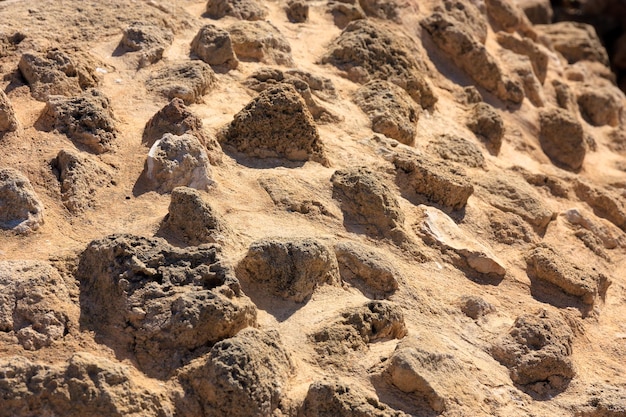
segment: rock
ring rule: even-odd
[[[542,149],[555,165],[560,166],[573,171],[579,170],[582,166],[586,152],[586,147],[581,124],[565,110],[557,108],[541,111],[539,119],[540,129],[539,139]]]
[[[329,78],[306,71],[295,69],[289,69],[285,71],[285,75],[295,77],[307,83],[313,94],[322,99],[327,101],[331,101],[338,98],[338,94],[334,85],[333,81]]]
[[[398,22],[400,22],[400,12],[398,9],[398,5],[395,1],[391,0],[359,0],[359,4],[367,16],[382,19],[386,19]]]
[[[553,313],[543,310],[533,314],[525,314],[518,317],[508,332],[496,342],[492,348],[492,356],[509,369],[511,378],[515,383],[524,386],[525,390],[538,394],[542,397],[561,392],[566,388],[570,380],[576,375],[571,358],[573,339],[573,331],[559,313]]]
[[[215,68],[227,71],[237,68],[239,63],[234,51],[232,41],[229,32],[219,28],[209,23],[201,28],[192,41],[191,46],[191,52],[196,55],[205,62]]]
[[[472,142],[464,138],[447,134],[442,134],[428,144],[427,149],[444,160],[451,161],[470,168],[485,168],[485,159],[480,149]]]
[[[337,259],[342,280],[351,282],[367,294],[373,294],[379,297],[384,297],[396,291],[399,286],[398,281],[399,273],[391,261],[384,254],[359,244],[347,241],[336,244],[334,248]]]
[[[501,0],[485,0],[485,2],[487,13],[493,23],[498,27],[510,33],[520,30],[529,30],[530,24],[521,8],[518,7],[515,1]]]
[[[20,172],[11,168],[0,168],[0,228],[5,229],[12,230],[18,233],[28,233],[38,229],[44,222],[44,206],[32,187],[29,180]]]
[[[139,368],[149,376],[163,378],[201,352],[203,347],[233,336],[242,329],[256,323],[256,308],[242,292],[238,281],[230,269],[222,266],[220,247],[207,245],[179,249],[158,238],[147,238],[130,235],[113,235],[92,241],[81,255],[76,276],[80,283],[81,325],[95,331],[97,339],[110,346],[123,355],[132,355],[136,360]]]
[[[199,245],[205,243],[216,243],[224,239],[223,233],[227,232],[227,228],[221,218],[211,206],[203,199],[201,194],[196,190],[186,187],[177,187],[172,190],[170,204],[168,210],[168,215],[164,218],[163,227],[174,235],[178,239],[190,245]]]
[[[216,81],[215,74],[209,65],[201,61],[195,60],[193,61],[186,61],[170,64],[160,69],[151,76],[146,83],[148,89],[161,95],[170,100],[176,98],[180,98],[188,105],[201,102],[204,95],[214,88]]]
[[[560,52],[570,65],[582,60],[595,61],[607,66],[609,65],[608,55],[595,30],[592,26],[584,23],[574,22],[560,22],[547,25],[537,25],[534,27],[540,35],[547,37],[556,51]]]
[[[496,35],[497,42],[503,47],[517,54],[527,56],[531,62],[534,74],[541,84],[544,83],[547,75],[548,61],[549,60],[548,53],[537,44],[528,38],[523,38],[499,31]]]
[[[209,159],[205,149],[196,137],[188,133],[178,136],[166,132],[161,139],[154,142],[148,154],[146,165],[146,177],[153,182],[157,191],[163,193],[171,192],[175,187],[184,186],[201,190],[208,190],[213,184]]]
[[[591,384],[584,396],[579,399],[586,402],[575,406],[579,411],[581,416],[590,417],[619,417],[626,414],[626,389],[622,386],[618,386],[604,382],[597,384]]]
[[[503,172],[496,173],[491,173],[478,180],[481,195],[487,203],[500,210],[518,215],[532,226],[536,230],[542,233],[545,229],[553,216],[553,213],[544,202],[544,200],[534,188],[521,178],[515,175]]]
[[[578,111],[577,103],[572,90],[568,84],[557,79],[552,80],[552,85],[554,89],[556,98],[557,105],[561,108],[570,111],[572,114]]]
[[[279,334],[274,331],[265,332],[252,328],[240,331],[236,336],[217,343],[212,348],[208,355],[196,361],[182,371],[179,378],[185,390],[193,395],[186,395],[196,403],[194,408],[187,406],[185,411],[179,410],[181,416],[186,417],[196,416],[211,417],[231,416],[236,417],[259,416],[271,416],[278,407],[286,391],[288,380],[294,369],[291,359],[281,342]]]
[[[126,366],[85,352],[74,353],[67,363],[53,365],[35,362],[19,356],[5,357],[0,360],[0,397],[3,407],[0,413],[4,416],[27,417],[43,412],[53,416],[79,417],[87,415],[95,417],[125,416],[134,417],[171,417],[175,414],[168,403],[167,394],[163,389],[148,387],[141,382],[133,380],[130,369]]]
[[[98,154],[111,151],[119,133],[116,124],[110,101],[100,90],[91,89],[78,96],[71,98],[60,96],[50,96],[47,102],[45,110],[46,117],[53,121],[54,128],[60,132],[65,134],[74,142],[85,147],[91,151]]]
[[[0,90],[0,138],[6,133],[16,131],[21,126],[16,116],[13,108],[9,100],[4,91]]]
[[[622,230],[626,231],[626,208],[623,202],[620,198],[604,189],[599,188],[577,179],[574,186],[574,190],[578,198],[588,204],[597,216],[605,218]]]
[[[340,218],[341,214],[334,207],[332,203],[321,197],[322,191],[314,187],[309,183],[305,181],[299,180],[290,175],[278,176],[271,176],[263,176],[258,179],[259,185],[266,191],[273,202],[276,206],[289,212],[294,212],[306,215],[321,215],[336,218]]]
[[[76,214],[80,213],[89,208],[95,208],[97,203],[96,194],[98,190],[104,187],[109,186],[113,183],[113,177],[112,170],[108,167],[98,162],[94,159],[72,150],[61,150],[52,162],[53,167],[58,171],[58,176],[61,187],[61,197],[64,205],[71,212]]]
[[[521,86],[505,75],[495,59],[477,37],[471,33],[469,28],[462,22],[455,19],[453,14],[449,14],[442,11],[437,11],[420,22],[422,26],[430,35],[435,45],[451,58],[455,65],[467,73],[478,85],[495,94],[498,98],[520,104],[524,97]],[[468,8],[474,7],[467,4]]]
[[[477,296],[469,295],[471,296],[463,296],[460,300],[460,308],[463,313],[467,316],[475,320],[477,320],[484,316],[488,314],[496,311],[495,307],[491,304],[482,298]]]
[[[220,19],[226,16],[230,16],[239,19],[250,21],[264,20],[267,16],[268,13],[266,8],[256,0],[208,0],[206,7],[206,15],[213,19]]]
[[[288,20],[292,23],[303,23],[308,20],[309,12],[309,5],[305,1],[301,0],[289,0],[285,9]]]
[[[293,161],[303,161],[312,160],[328,166],[328,161],[316,126],[305,102],[298,93],[291,85],[282,84],[262,92],[239,112],[234,116],[234,120],[223,130],[220,141],[240,152],[258,158],[282,158]]]
[[[484,6],[474,2],[470,3],[460,0],[442,0],[441,5],[436,11],[444,13],[460,24],[474,37],[482,44],[486,42],[488,31],[488,26],[485,14]]]
[[[554,285],[567,294],[581,299],[584,304],[593,305],[597,297],[604,298],[607,289],[610,284],[610,280],[605,276],[597,271],[593,268],[578,263],[562,254],[553,248],[545,245],[540,245],[532,251],[527,258],[527,272],[530,278],[538,280]]]
[[[138,68],[142,68],[160,61],[166,48],[172,44],[173,40],[173,33],[169,30],[156,25],[140,21],[132,22],[132,23],[124,29],[122,38],[120,42],[119,47],[125,51],[130,52],[139,52],[138,57]]]
[[[345,28],[350,22],[366,18],[367,17],[357,0],[330,0],[327,2],[328,6],[328,12],[333,15],[334,24],[341,28]]]
[[[550,0],[517,0],[517,4],[523,11],[532,24],[537,25],[552,23],[553,14],[554,15]]]
[[[489,218],[489,226],[494,240],[502,244],[510,246],[523,245],[526,243],[536,243],[537,237],[530,224],[525,221],[521,216],[511,212],[506,212],[498,210],[494,210],[488,214]]]
[[[393,160],[397,173],[397,180],[401,188],[411,196],[417,199],[424,199],[430,203],[436,204],[450,210],[460,210],[464,208],[474,189],[462,169],[447,162],[428,159],[423,155],[415,153],[400,153],[395,155]]]
[[[461,96],[461,102],[468,105],[473,104],[481,103],[483,101],[483,97],[476,87],[472,85],[463,88],[463,92]]]
[[[414,101],[424,108],[431,108],[437,103],[437,98],[430,83],[420,74],[424,71],[421,64],[415,58],[416,54],[410,50],[410,45],[396,34],[380,25],[366,20],[358,20],[349,24],[335,40],[331,42],[328,53],[322,57],[321,64],[331,64],[346,72],[347,78],[357,83],[364,84],[372,80],[384,80],[392,82],[407,91]]]
[[[478,103],[471,110],[466,124],[469,129],[480,139],[484,142],[490,152],[496,155],[499,153],[505,131],[504,121],[496,109],[492,106],[486,103]]]
[[[401,210],[396,197],[387,184],[382,180],[371,170],[365,167],[358,167],[338,170],[332,175],[331,180],[333,187],[333,198],[339,200],[344,214],[344,224],[363,228],[366,234],[376,237],[390,238],[395,241],[403,241],[405,237],[403,229],[405,218],[404,214]]]
[[[414,143],[418,118],[418,110],[414,103],[406,92],[394,84],[387,81],[378,80],[369,82],[357,90],[354,97],[355,102],[368,116],[371,122],[373,131],[384,135],[405,144],[410,145]]]
[[[306,397],[297,417],[405,417],[409,415],[393,409],[361,391],[352,384],[349,385],[336,382],[319,381],[310,385]]]
[[[214,136],[208,133],[204,127],[201,119],[199,118],[186,107],[182,99],[178,98],[174,98],[153,116],[146,124],[142,138],[142,143],[152,146],[154,142],[162,138],[164,134],[169,133],[180,136],[186,133],[193,135],[207,150],[207,154],[211,164],[217,164],[221,162],[222,158],[222,154],[221,147]]]
[[[416,228],[416,232],[422,237],[427,244],[437,246],[443,249],[452,251],[464,258],[470,268],[479,273],[489,276],[502,277],[506,274],[506,270],[502,261],[497,258],[489,248],[472,237],[456,225],[456,224],[451,218],[441,211],[433,207],[429,207],[421,205],[419,207],[422,217]]]
[[[72,96],[80,94],[82,90],[95,87],[99,84],[100,78],[95,71],[97,63],[89,54],[79,51],[67,51],[57,48],[52,48],[42,53],[34,52],[27,52],[21,56],[18,66],[20,73],[29,84],[33,98],[40,101],[46,101],[50,95],[59,95]]]
[[[528,183],[537,187],[543,188],[555,197],[566,198],[570,198],[570,187],[567,182],[555,176],[531,172],[519,166],[513,166],[512,170],[521,174]]]
[[[599,239],[605,249],[613,249],[617,247],[622,247],[626,245],[626,240],[619,230],[612,224],[608,222],[603,222],[598,219],[593,219],[591,215],[581,210],[575,208],[571,208],[560,214],[571,224],[577,226],[590,232],[598,239]]]
[[[318,286],[325,284],[333,285],[340,282],[337,260],[332,250],[320,241],[309,238],[301,239],[264,239],[252,243],[247,253],[237,266],[237,275],[248,282],[261,285],[265,291],[274,296],[301,303],[308,299]]]
[[[65,283],[57,271],[48,264],[40,261],[0,261],[0,331],[11,334],[25,350],[37,350],[51,345],[56,341],[62,340],[72,327],[76,327],[77,323],[71,321],[78,319],[78,310],[71,300],[69,291]]]
[[[500,51],[501,61],[515,80],[519,81],[523,89],[524,95],[535,107],[542,107],[546,104],[542,86],[540,82],[535,75],[533,66],[529,57],[505,49]]]
[[[291,55],[291,47],[288,41],[280,32],[277,28],[270,23],[265,21],[259,21],[251,22],[244,21],[235,23],[227,28],[231,38],[234,50],[238,59],[242,61],[255,62],[261,62],[265,64],[272,64],[288,66],[293,66],[295,65]]]
[[[615,127],[619,125],[623,114],[623,108],[624,94],[616,87],[608,85],[599,88],[597,85],[587,85],[582,90],[577,97],[577,101],[581,114],[585,121],[595,126],[609,125]]]

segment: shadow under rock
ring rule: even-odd
[[[438,417],[441,413],[434,411],[429,405],[425,398],[416,393],[405,393],[392,385],[383,374],[375,374],[370,379],[378,397],[379,401],[394,409],[405,413],[415,417]]]
[[[282,299],[282,298],[269,294],[262,284],[248,282],[247,280],[238,277],[243,293],[251,299],[256,306],[258,310],[262,310],[273,316],[278,322],[283,322],[287,320],[297,311],[306,305],[310,298],[309,297],[300,303],[294,301]]]
[[[301,168],[307,161],[294,161],[283,158],[266,158],[252,157],[236,151],[229,149],[227,145],[220,143],[223,151],[226,155],[234,160],[239,164],[252,169],[271,169],[279,167],[292,168]]]
[[[538,301],[544,303],[560,308],[564,308],[573,307],[580,311],[583,318],[588,316],[593,310],[593,305],[589,305],[582,302],[580,298],[575,296],[569,295],[563,292],[558,286],[528,275],[531,282],[530,292],[532,297]]]

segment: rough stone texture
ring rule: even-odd
[[[303,99],[291,85],[282,84],[262,92],[239,112],[234,116],[234,120],[223,130],[220,141],[232,147],[237,151],[257,158],[283,158],[294,161],[300,161],[313,160],[324,165],[328,164],[323,146],[314,120]]]
[[[437,103],[437,98],[430,83],[420,74],[423,70],[415,57],[415,53],[411,51],[408,44],[396,34],[378,24],[365,20],[358,20],[351,23],[342,31],[341,35],[331,42],[328,53],[322,57],[321,62],[331,64],[346,72],[347,77],[352,81],[363,84],[373,80],[387,80],[406,90],[416,103],[420,104],[424,108],[431,108]]]
[[[0,261],[0,331],[5,333],[14,338],[25,350],[36,350],[48,346],[63,338],[76,323],[71,323],[72,319],[76,320],[78,316],[78,308],[71,302],[69,291],[65,283],[57,271],[48,264],[40,261]]]
[[[487,315],[496,311],[495,307],[491,304],[479,296],[470,295],[468,296],[463,296],[459,301],[461,311],[467,316],[475,320],[477,320]]]
[[[513,35],[502,32],[498,32],[496,35],[496,40],[502,47],[512,51],[517,54],[527,56],[532,64],[533,72],[541,84],[544,84],[547,74],[549,56],[547,52],[536,43],[528,38],[517,37]]]
[[[542,111],[539,118],[540,128],[540,134],[539,139],[542,149],[547,156],[557,165],[573,171],[579,170],[582,166],[586,152],[586,146],[583,133],[583,129],[580,123],[568,112],[562,109],[556,108]]]
[[[495,59],[481,42],[473,35],[465,24],[455,19],[453,15],[440,10],[421,21],[421,25],[430,35],[435,45],[448,55],[457,66],[468,74],[480,86],[493,93],[501,99],[517,103],[522,102],[524,95],[521,86],[512,79],[506,77]],[[467,8],[473,7],[467,4]]]
[[[433,207],[419,206],[422,217],[416,228],[416,232],[423,238],[425,242],[431,245],[438,246],[446,250],[451,250],[463,257],[470,268],[481,274],[497,276],[502,277],[506,274],[506,270],[502,261],[497,258],[489,248],[475,239],[456,225],[456,224],[451,218],[441,211]]]
[[[98,154],[111,151],[118,134],[110,100],[100,91],[91,89],[76,97],[68,98],[61,96],[50,96],[47,102],[45,112],[47,117],[52,121],[54,128],[68,136],[73,142],[86,147],[91,151]]]
[[[182,99],[186,105],[202,102],[202,96],[209,92],[216,84],[216,79],[215,74],[209,65],[199,60],[186,61],[170,64],[155,72],[146,83],[148,89],[161,95],[170,100],[177,98]]]
[[[215,417],[230,416],[237,417],[260,416],[271,416],[278,406],[286,390],[289,377],[293,371],[293,365],[290,357],[282,345],[279,334],[275,331],[265,332],[252,328],[240,331],[236,336],[222,341],[213,346],[209,354],[195,362],[181,372],[179,378],[184,388],[194,394],[190,403],[178,408],[179,415],[186,417]]]
[[[50,95],[63,95],[70,96],[80,94],[82,90],[95,87],[99,84],[100,79],[95,70],[97,65],[94,59],[86,53],[79,51],[67,51],[56,48],[52,48],[42,53],[34,52],[28,52],[22,55],[18,65],[20,72],[31,88],[31,96],[40,101],[46,101]]]
[[[398,22],[400,22],[400,11],[397,3],[393,0],[359,0],[359,4],[367,16],[382,19],[386,19]]]
[[[16,170],[9,168],[0,168],[0,228],[12,230],[18,233],[28,233],[38,229],[44,222],[44,207],[42,203],[32,187],[29,180],[23,174]]]
[[[517,4],[524,12],[531,23],[536,25],[552,23],[552,19],[554,14],[550,0],[517,0]]]
[[[173,41],[173,33],[168,29],[149,23],[138,21],[132,23],[124,29],[122,38],[119,45],[120,48],[127,52],[138,52],[138,67],[142,68],[155,63],[161,60],[165,49],[171,45]]]
[[[607,289],[610,284],[609,279],[605,276],[597,271],[592,267],[580,264],[562,254],[553,248],[545,245],[541,245],[534,249],[527,257],[527,273],[531,278],[547,282],[557,287],[567,294],[580,298],[586,305],[593,305],[597,297],[604,298]]]
[[[575,208],[571,208],[562,213],[563,217],[571,224],[579,227],[588,231],[596,237],[596,239],[599,239],[605,249],[613,249],[619,246],[620,247],[626,246],[626,238],[616,226],[606,221],[602,221],[583,211]]]
[[[429,202],[439,205],[446,209],[455,210],[460,210],[464,208],[474,189],[463,170],[447,162],[428,159],[426,156],[414,153],[403,153],[395,155],[393,160],[397,173],[397,179],[401,189],[405,190],[410,196],[425,199]]]
[[[528,56],[505,49],[500,51],[501,61],[508,71],[522,86],[525,97],[536,107],[543,107],[546,101],[542,86],[535,74],[532,61]]]
[[[405,217],[394,194],[387,184],[373,171],[365,167],[359,167],[339,170],[335,171],[331,179],[333,186],[333,197],[341,202],[341,208],[344,213],[344,224],[364,228],[364,232],[375,237],[388,237],[395,241],[402,240]]]
[[[611,383],[602,382],[597,384],[591,384],[584,396],[579,399],[586,402],[577,405],[576,408],[581,417],[620,417],[626,414],[626,388],[623,386],[617,386]]]
[[[623,203],[622,199],[604,189],[598,188],[577,179],[574,190],[578,198],[587,203],[593,210],[596,215],[607,219],[621,229],[626,231],[626,208]]]
[[[332,250],[322,242],[309,238],[300,239],[265,239],[254,242],[250,245],[247,253],[237,266],[237,275],[248,282],[262,285],[263,289],[271,295],[301,303],[307,300],[318,286],[325,284],[336,284],[340,282],[339,271],[336,258]]]
[[[268,13],[266,8],[258,0],[208,0],[206,7],[206,15],[213,19],[220,19],[226,16],[230,16],[239,19],[250,21],[264,20],[267,16]]]
[[[122,355],[133,355],[140,369],[150,376],[164,377],[202,351],[203,347],[235,335],[239,330],[256,323],[256,308],[242,292],[238,281],[230,270],[221,264],[219,247],[206,245],[184,249],[175,248],[158,238],[147,238],[130,235],[114,235],[91,242],[81,256],[76,276],[80,283],[81,325],[95,331],[97,339],[115,349]]]
[[[442,134],[428,144],[427,149],[437,155],[442,159],[457,163],[469,168],[485,168],[485,159],[480,149],[472,142],[464,138],[448,134]]]
[[[485,14],[484,6],[474,2],[469,3],[461,0],[442,0],[441,5],[442,6],[435,11],[441,12],[442,11],[464,27],[467,31],[481,43],[484,44],[486,40],[488,31],[488,23]]]
[[[363,392],[353,386],[337,382],[323,381],[312,383],[302,406],[297,417],[407,417],[408,415],[402,412],[394,410],[388,406],[379,402],[378,400]]]
[[[222,158],[222,154],[221,147],[214,136],[209,133],[203,126],[201,119],[199,118],[186,107],[182,99],[178,98],[174,98],[153,116],[146,124],[142,138],[142,143],[152,146],[156,140],[161,139],[165,133],[169,133],[180,136],[188,132],[201,142],[200,143],[206,147],[209,159],[212,164],[217,164],[221,162]]]
[[[188,133],[178,136],[166,132],[161,139],[154,142],[148,154],[146,174],[148,180],[152,181],[156,190],[162,193],[171,192],[175,187],[184,186],[206,191],[215,183],[211,178],[211,171],[209,158],[205,149],[196,137]]]
[[[337,243],[334,248],[338,263],[341,277],[343,280],[352,283],[367,294],[371,294],[380,297],[384,297],[396,291],[399,286],[398,281],[399,273],[396,269],[393,264],[385,255],[366,246],[351,242],[346,242]]]
[[[272,176],[269,175],[260,177],[258,181],[262,188],[266,191],[273,202],[276,206],[289,212],[293,212],[308,215],[321,215],[336,218],[340,218],[341,214],[334,206],[330,200],[324,198],[320,195],[322,191],[316,187],[305,181],[297,179],[290,175],[278,176]]]
[[[617,87],[610,85],[600,87],[596,85],[588,85],[578,94],[577,101],[582,117],[589,123],[595,126],[609,125],[615,127],[619,125],[623,114],[623,103],[625,99],[624,95]]]
[[[277,28],[270,23],[265,21],[258,21],[252,22],[242,21],[229,26],[227,29],[230,34],[234,50],[238,59],[242,61],[257,62],[261,62],[265,64],[271,64],[282,65],[291,67],[295,65],[291,55],[291,47],[288,41],[280,32]]]
[[[71,212],[76,214],[80,213],[89,208],[95,208],[97,203],[96,194],[99,189],[111,185],[113,180],[113,174],[111,168],[98,162],[93,158],[72,150],[61,150],[51,164],[56,168],[61,187],[61,197],[64,205]]]
[[[335,25],[343,29],[351,22],[356,20],[365,19],[367,16],[357,0],[329,0],[327,3],[328,11],[333,17]]]
[[[469,129],[480,139],[485,142],[486,146],[491,153],[496,155],[499,153],[505,131],[504,121],[496,109],[492,106],[486,103],[479,103],[474,106],[470,112],[468,119],[466,123]]]
[[[534,243],[538,238],[531,225],[520,216],[514,213],[497,210],[493,210],[489,215],[489,225],[490,231],[495,241],[510,246],[523,245],[529,243]]]
[[[543,310],[533,314],[525,314],[518,317],[506,335],[496,342],[492,348],[492,354],[494,358],[509,368],[511,379],[516,383],[523,386],[526,390],[542,396],[547,396],[563,391],[575,375],[575,372],[571,358],[573,340],[574,336],[572,330],[559,313],[553,313]]]
[[[306,1],[300,0],[289,0],[285,8],[286,15],[290,22],[295,23],[303,23],[308,20],[309,12],[309,6]]]
[[[542,35],[547,37],[556,51],[560,52],[567,61],[571,64],[584,60],[595,61],[607,66],[609,65],[608,55],[605,49],[592,26],[584,23],[574,22],[559,22],[554,24],[544,25],[536,25],[534,28]]]
[[[553,216],[553,212],[545,205],[544,200],[534,188],[521,178],[515,175],[501,172],[496,175],[494,172],[477,180],[482,192],[480,193],[487,203],[500,210],[518,215],[540,232],[544,231]]]
[[[4,91],[0,90],[0,139],[4,133],[16,131],[20,126],[20,124],[16,117],[14,110],[9,100]]]
[[[521,8],[518,7],[515,1],[505,0],[485,0],[485,2],[487,13],[493,23],[498,27],[509,33],[529,28],[530,24]]]
[[[213,67],[217,70],[223,70],[227,71],[237,68],[239,63],[234,51],[232,41],[229,32],[219,28],[209,23],[201,28],[192,41],[191,46],[191,52],[196,55],[205,62]]]
[[[171,417],[175,414],[170,407],[165,393],[152,390],[133,380],[130,369],[126,366],[85,352],[74,353],[67,363],[53,365],[35,362],[19,356],[6,357],[0,360],[0,401],[3,405],[0,416],[29,417],[37,415],[76,417],[88,416],[99,417],[124,416],[135,417]]]
[[[418,109],[407,93],[396,85],[387,81],[377,80],[367,83],[356,91],[354,98],[355,102],[369,117],[374,132],[381,133],[404,144],[410,145],[414,143],[418,118]]]
[[[199,245],[205,243],[216,243],[224,240],[223,234],[228,230],[221,218],[211,206],[203,199],[202,195],[197,190],[186,187],[178,187],[172,190],[168,214],[165,218],[162,226],[169,231],[177,238],[185,242],[190,245]]]

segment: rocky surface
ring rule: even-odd
[[[173,38],[173,33],[169,30],[156,25],[143,22],[134,22],[125,29],[119,47],[126,52],[137,52],[138,67],[142,68],[160,61],[166,48],[171,45]]]
[[[215,75],[213,71],[209,65],[201,61],[185,61],[187,62],[172,63],[155,72],[147,81],[147,86],[149,90],[156,92],[163,96],[169,100],[176,98],[182,99],[187,105],[201,101],[203,96],[213,88],[216,82]]]
[[[294,62],[291,55],[291,47],[288,41],[278,29],[270,23],[266,21],[255,21],[251,22],[246,21],[232,24],[227,29],[230,35],[235,53],[239,60],[246,61],[261,62],[267,64],[275,64],[289,66],[293,66]]]
[[[13,230],[19,233],[27,233],[31,231],[36,230],[44,223],[44,207],[28,179],[20,172],[10,168],[0,169],[0,206],[2,210],[0,213],[0,228],[5,229]]]

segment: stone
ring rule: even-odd
[[[485,0],[486,9],[489,17],[496,26],[510,33],[520,30],[528,29],[530,24],[521,8],[518,7],[515,1],[501,0]]]
[[[594,219],[592,215],[582,210],[575,208],[571,208],[561,213],[561,215],[572,225],[577,226],[590,232],[598,239],[599,239],[605,249],[612,249],[626,245],[626,240],[620,231],[616,226],[610,223],[596,218]]]
[[[256,21],[252,22],[242,21],[233,24],[226,29],[230,34],[234,51],[237,57],[241,61],[254,62],[261,62],[265,64],[273,64],[293,67],[294,63],[291,53],[291,47],[288,41],[280,32],[277,28],[267,21]]]
[[[201,193],[192,188],[184,187],[177,187],[172,190],[171,195],[171,199],[167,214],[163,222],[163,228],[167,230],[180,240],[190,245],[199,245],[205,243],[216,243],[224,240],[224,234],[228,229],[223,220],[211,205],[204,200]]]
[[[496,311],[495,307],[491,304],[482,298],[478,296],[468,295],[470,296],[464,296],[459,300],[460,306],[461,311],[467,316],[475,320],[477,320],[487,315]]]
[[[196,137],[188,133],[178,136],[166,132],[161,139],[154,142],[147,156],[146,169],[146,177],[154,184],[154,188],[159,192],[164,193],[171,192],[175,187],[184,186],[201,190],[207,190],[215,183],[212,179],[211,168],[209,158],[205,149]]]
[[[346,27],[350,22],[366,18],[367,16],[357,0],[330,0],[327,2],[328,8],[328,13],[332,14],[335,25],[342,29]]]
[[[416,153],[403,152],[395,155],[393,161],[396,168],[398,184],[408,195],[416,200],[424,200],[432,204],[436,204],[447,210],[461,210],[466,206],[467,201],[474,191],[474,187],[469,181],[463,169],[443,160],[438,161]]]
[[[455,21],[462,25],[466,30],[482,44],[486,42],[488,31],[488,24],[485,12],[485,6],[474,2],[470,3],[460,0],[442,0],[441,5],[435,11],[442,12],[449,16]]]
[[[291,23],[303,23],[307,21],[309,16],[309,6],[306,1],[300,0],[289,0],[285,9],[286,14],[288,19]]]
[[[517,4],[524,12],[531,23],[535,25],[546,24],[552,23],[553,16],[554,14],[550,0],[517,0]]]
[[[44,223],[44,206],[35,192],[29,180],[20,172],[11,168],[0,168],[0,228],[5,229],[12,230],[18,233],[26,234],[36,230]]]
[[[405,217],[399,205],[397,198],[387,184],[371,169],[364,167],[359,167],[339,170],[335,171],[331,179],[333,190],[333,197],[340,202],[344,217],[344,224],[352,227],[361,228],[365,233],[374,237],[385,238],[390,238],[395,241],[401,241],[405,238],[403,230]]]
[[[580,112],[584,120],[594,126],[601,126],[608,125],[614,127],[618,126],[622,120],[624,95],[617,87],[609,85],[600,87],[596,85],[586,85],[578,95],[577,101]]]
[[[339,270],[334,252],[326,245],[320,241],[311,238],[289,239],[274,238],[255,241],[250,246],[245,256],[237,266],[237,276],[249,283],[255,283],[262,286],[268,294],[298,303],[302,303],[309,299],[317,287],[325,284],[334,285],[340,282]]]
[[[331,202],[321,196],[322,191],[316,187],[305,181],[297,179],[290,175],[277,176],[267,175],[259,178],[257,183],[265,190],[276,207],[291,212],[312,216],[320,215],[339,219],[341,215]]]
[[[209,65],[199,60],[174,62],[153,73],[146,83],[148,89],[163,96],[169,100],[176,98],[182,99],[186,105],[201,102],[204,95],[214,88],[217,81],[215,74]]]
[[[494,107],[486,103],[477,103],[471,110],[466,125],[477,137],[483,141],[490,152],[496,155],[499,153],[505,131],[505,126],[502,117]]]
[[[486,163],[481,150],[472,142],[462,137],[449,134],[442,134],[433,140],[428,144],[427,149],[444,160],[453,162],[469,168],[484,168]]]
[[[609,61],[607,53],[598,36],[593,26],[584,23],[574,22],[559,22],[547,25],[537,25],[533,28],[540,34],[548,38],[555,50],[562,54],[569,64],[572,64],[582,60],[595,61],[607,66],[609,65]]]
[[[530,39],[502,32],[498,32],[496,35],[497,42],[503,47],[517,54],[527,56],[532,64],[533,72],[536,77],[543,86],[547,75],[548,63],[549,59],[548,54],[544,49]]]
[[[605,189],[596,187],[578,179],[574,185],[574,191],[579,199],[587,203],[592,209],[596,215],[606,219],[624,231],[626,231],[626,208],[621,198]]]
[[[219,28],[211,24],[203,26],[196,35],[192,41],[191,46],[191,52],[215,69],[228,71],[237,68],[239,63],[234,51],[232,40],[228,31]]]
[[[257,158],[279,158],[294,161],[303,161],[312,160],[328,166],[328,161],[313,118],[302,98],[292,86],[287,84],[281,84],[263,91],[234,116],[233,121],[221,132],[220,143],[233,148],[238,152]]]
[[[18,343],[26,350],[37,350],[51,345],[55,342],[63,340],[70,330],[77,328],[78,309],[71,301],[70,292],[58,271],[45,262],[37,261],[0,261],[0,332],[4,332],[17,339]]]
[[[0,90],[0,139],[6,132],[13,132],[19,129],[20,124],[16,116],[12,105],[10,101],[4,92],[5,91]]]
[[[543,151],[555,165],[574,171],[578,171],[582,166],[586,152],[586,145],[581,124],[565,110],[557,108],[553,108],[542,111],[539,118],[540,130],[539,141]]]
[[[271,416],[278,407],[287,389],[288,380],[294,370],[292,360],[282,344],[279,334],[275,331],[266,332],[252,328],[243,330],[233,337],[219,342],[212,347],[208,355],[194,362],[180,373],[179,379],[186,391],[192,394],[187,401],[196,403],[179,407],[179,411],[184,410],[180,415],[184,417],[198,416],[211,417],[231,416],[236,417],[259,416]]]
[[[140,21],[133,22],[124,29],[122,38],[118,46],[126,52],[138,52],[138,68],[142,68],[155,63],[161,60],[165,49],[171,45],[173,41],[173,33],[168,29],[152,24]]]
[[[110,101],[103,93],[95,89],[85,91],[81,95],[71,98],[60,96],[49,96],[44,112],[47,118],[52,121],[53,127],[60,132],[66,134],[75,144],[83,146],[90,151],[97,154],[108,152],[113,150],[119,132],[117,127]]]
[[[395,1],[391,0],[359,0],[359,4],[367,16],[382,19],[386,19],[398,22],[400,22],[400,11],[398,5]]]
[[[220,247],[213,245],[205,245],[183,249],[176,248],[159,238],[148,238],[125,234],[119,234],[92,241],[80,256],[76,277],[80,285],[81,325],[95,332],[97,339],[113,348],[121,355],[130,355],[135,359],[139,369],[151,377],[164,378],[202,352],[202,348],[233,336],[242,329],[256,324],[256,308],[241,290],[239,282],[230,268],[223,266]]]
[[[399,87],[387,81],[378,80],[369,82],[358,89],[355,94],[354,99],[356,103],[368,116],[371,122],[372,130],[377,133],[381,133],[390,138],[395,139],[404,144],[413,145],[416,132],[416,127],[418,119],[418,109],[407,93]]]
[[[226,16],[230,16],[242,20],[253,21],[264,20],[267,16],[268,13],[266,8],[261,3],[256,0],[208,0],[206,7],[206,15],[213,19],[220,19]]]

